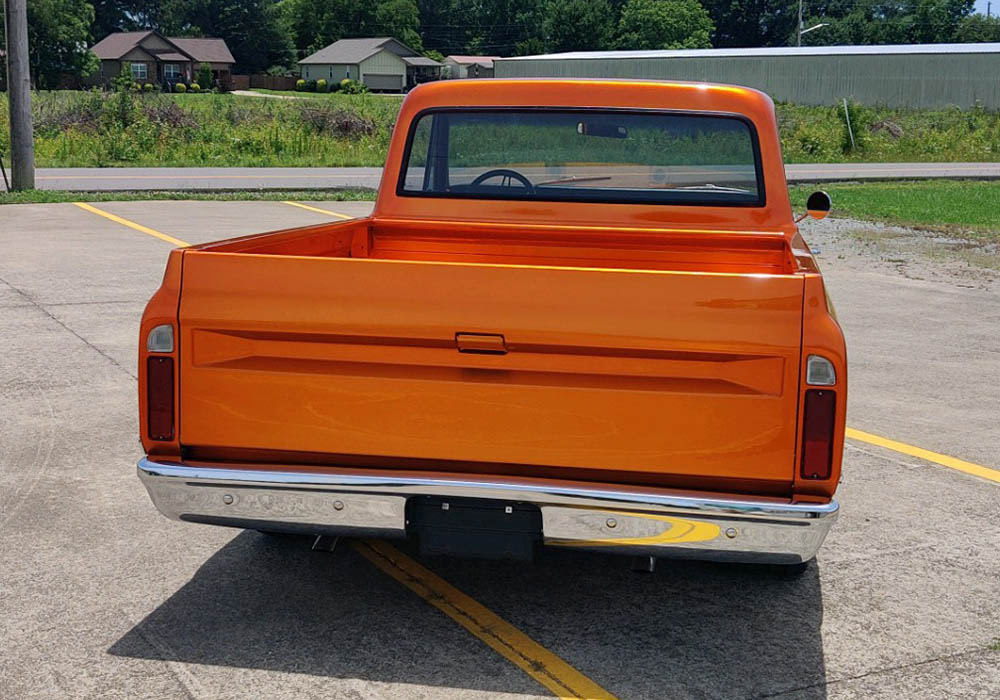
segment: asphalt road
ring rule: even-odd
[[[182,190],[307,189],[378,188],[382,168],[362,168],[44,168],[36,170],[36,185],[39,189],[92,191],[125,190]],[[843,164],[792,164],[785,166],[789,183],[810,183],[863,180],[949,178],[1000,179],[1000,163],[847,163]]]
[[[328,553],[311,552],[306,541],[169,521],[158,515],[135,476],[137,444],[135,367],[137,323],[145,302],[160,282],[168,243],[68,204],[0,206],[0,694],[5,698],[105,697],[274,698],[549,698],[541,686],[436,609],[372,565],[349,545]],[[623,559],[551,548],[533,565],[441,559],[421,562],[620,698],[995,698],[1000,696],[1000,652],[989,648],[1000,635],[1000,484],[852,440],[847,449],[840,520],[806,578],[788,582],[746,568],[664,562],[650,575],[632,573]],[[821,261],[849,342],[851,361],[849,423],[857,428],[994,467],[1000,466],[996,419],[1000,412],[1000,291],[907,277],[853,255],[847,238],[825,243]],[[325,215],[275,202],[121,202],[97,207],[189,242],[325,221]],[[370,203],[315,203],[352,216],[367,212]]]

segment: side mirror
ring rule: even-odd
[[[796,219],[796,224],[808,215],[817,220],[822,220],[828,216],[832,206],[832,202],[830,197],[825,191],[815,191],[807,198],[806,208],[807,212]]]

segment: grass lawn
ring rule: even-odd
[[[1000,239],[1000,181],[929,180],[917,182],[879,182],[832,184],[821,187],[830,194],[833,204],[832,215],[930,228],[976,238]],[[789,188],[793,206],[798,211],[803,211],[807,196],[818,186],[803,185]]]
[[[272,90],[260,88],[253,88],[248,91],[263,94],[270,95],[287,96],[299,98],[332,99],[338,99],[352,96],[342,94],[338,92],[328,93],[303,92],[291,90]],[[405,96],[401,94],[381,93],[369,93],[368,96],[375,97],[391,102],[395,102],[398,106],[402,101]]]
[[[221,201],[374,201],[376,192],[369,190],[347,190],[265,191],[198,192],[168,191],[66,192],[62,191],[30,190],[32,191],[9,193],[0,191],[0,205],[7,204],[85,202],[128,201],[176,200]]]

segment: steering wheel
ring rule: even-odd
[[[522,174],[514,170],[502,168],[497,168],[485,172],[476,177],[470,184],[470,186],[480,186],[487,180],[494,177],[502,177],[501,186],[505,185],[509,186],[512,180],[516,180],[527,189],[529,193],[534,193],[534,185]]]

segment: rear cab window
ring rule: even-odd
[[[427,110],[418,115],[411,127],[397,190],[400,196],[493,199],[726,206],[764,206],[764,187],[757,134],[750,120],[738,115],[649,110],[526,108],[452,108]]]

